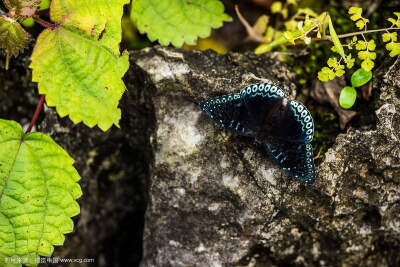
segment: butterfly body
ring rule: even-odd
[[[281,168],[290,175],[302,182],[308,184],[314,183],[316,177],[311,142],[314,132],[314,127],[313,120],[310,113],[304,105],[295,100],[288,100],[285,96],[284,91],[276,85],[269,83],[260,83],[247,86],[242,89],[241,93],[230,94],[210,99],[203,101],[200,105],[204,112],[220,126],[239,135],[251,137],[262,143],[268,153]]]

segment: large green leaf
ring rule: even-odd
[[[149,39],[152,41],[158,40],[160,44],[167,45],[170,43],[177,47],[181,47],[184,42],[190,45],[195,44],[198,37],[204,38],[209,36],[212,28],[216,28],[221,27],[224,21],[231,21],[230,17],[224,13],[224,5],[218,0],[133,0],[132,3],[131,17],[136,24],[141,33],[147,33]]]
[[[75,200],[81,196],[81,189],[77,181],[81,178],[72,165],[74,161],[68,154],[49,137],[41,133],[34,133],[24,134],[19,124],[13,121],[0,120],[0,265],[21,266],[19,259],[34,267],[39,256],[51,256],[55,245],[62,245],[64,241],[64,234],[73,232],[73,222],[70,218],[80,213],[79,205]]]
[[[59,115],[63,117],[68,115],[74,123],[83,122],[90,127],[97,125],[104,131],[108,129],[114,124],[118,126],[121,114],[118,104],[125,90],[122,78],[129,67],[129,56],[126,51],[121,57],[118,46],[121,39],[121,20],[124,4],[130,0],[92,0],[86,1],[68,0],[53,0],[50,9],[51,18],[60,25],[53,29],[46,29],[39,36],[31,58],[32,62],[30,66],[33,70],[32,80],[38,82],[39,94],[46,94],[46,101],[49,106],[55,106]]]

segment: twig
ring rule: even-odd
[[[254,30],[244,18],[241,14],[237,5],[235,5],[235,10],[238,17],[241,22],[245,28],[248,34],[248,38],[253,41],[261,43],[265,43],[266,41],[261,37],[263,36],[258,35]]]
[[[397,28],[391,27],[389,28],[377,29],[365,31],[356,32],[350,33],[339,35],[338,34],[338,38],[345,38],[357,35],[362,35],[368,33],[378,32],[392,30],[400,30],[400,28]]]
[[[48,22],[44,20],[37,16],[34,16],[33,18],[35,21],[36,22],[46,28],[55,29],[56,27],[56,25]]]
[[[45,95],[42,95],[38,104],[36,108],[36,110],[32,119],[29,125],[29,126],[25,132],[25,134],[30,133],[32,129],[35,124],[41,110],[44,102],[45,100]]]

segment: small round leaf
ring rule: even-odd
[[[357,96],[357,92],[356,91],[353,87],[347,86],[343,88],[340,94],[339,101],[340,106],[345,109],[347,109],[351,108],[354,104]]]
[[[354,72],[351,78],[351,83],[353,87],[359,87],[365,84],[369,81],[370,81],[372,77],[372,73],[371,71],[367,71],[361,68]]]

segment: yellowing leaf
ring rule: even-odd
[[[363,41],[359,40],[356,45],[356,50],[365,50],[367,47],[367,45],[365,41]]]
[[[356,22],[356,26],[361,30],[365,27],[365,24],[363,20],[360,20]]]
[[[327,63],[329,67],[333,67],[337,65],[337,58],[329,58],[327,62]]]
[[[361,64],[361,66],[365,71],[369,72],[368,71],[372,70],[372,69],[374,66],[374,62],[372,60],[368,59],[364,60]]]
[[[349,11],[347,12],[350,14],[358,14],[360,17],[362,13],[362,8],[356,7],[350,7]]]
[[[24,17],[24,18],[33,16],[36,12],[39,6],[40,0],[3,0],[4,3],[9,11],[9,14],[13,17],[15,16],[20,17]]]
[[[295,30],[298,24],[295,20],[289,20],[284,23],[286,31],[291,31]]]
[[[354,21],[356,21],[362,18],[361,17],[359,14],[355,14],[351,16],[350,19]]]
[[[375,41],[372,39],[368,42],[367,49],[370,51],[374,51],[376,47]]]
[[[185,43],[189,45],[194,45],[199,37],[204,38],[209,36],[212,28],[217,28],[221,27],[224,21],[231,21],[230,17],[224,13],[224,5],[218,0],[166,0],[162,1],[154,0],[135,0],[132,5],[131,14],[131,18],[136,24],[141,33],[146,33],[151,42],[158,40],[160,44],[165,45],[171,44],[177,47],[181,47]]]
[[[40,256],[50,257],[53,252],[54,245],[62,245],[65,239],[64,234],[72,232],[74,225],[71,217],[80,214],[80,208],[76,200],[82,193],[80,186],[77,182],[80,178],[78,173],[72,165],[74,161],[67,153],[48,136],[41,133],[34,133],[24,134],[20,125],[14,121],[0,120],[0,225],[1,229],[0,250],[0,266],[19,266],[23,263],[30,266],[36,266]],[[7,259],[10,264],[6,265]]]
[[[326,72],[321,71],[319,72],[318,73],[318,79],[322,81],[323,82],[329,81],[329,74]]]
[[[389,33],[384,33],[383,32],[382,37],[383,42],[387,42],[391,40],[391,34]]]
[[[116,55],[120,54],[119,45],[122,35],[121,24],[121,20],[123,13],[123,6],[129,3],[129,0],[64,0],[53,0],[51,5],[50,14],[53,21],[67,27],[75,29],[77,28],[86,33],[87,36],[99,41],[98,44],[109,48]]]
[[[272,3],[270,7],[270,10],[272,14],[279,13],[281,12],[282,8],[282,2],[278,1],[276,1]]]
[[[285,32],[284,32],[283,36],[284,34],[284,36],[287,40],[289,42],[293,44],[295,44],[294,38],[292,32],[287,31]]]
[[[397,41],[397,32],[392,32],[391,34],[391,38],[393,41]]]
[[[28,43],[30,39],[29,35],[21,26],[17,21],[11,18],[3,16],[0,16],[0,48],[2,52],[6,54],[7,60],[6,65],[6,69],[8,69],[8,61],[11,56],[18,56],[18,54],[24,50]]]
[[[70,119],[75,123],[83,122],[90,127],[97,125],[104,131],[110,128],[114,123],[117,127],[122,113],[117,105],[125,90],[125,86],[122,79],[129,66],[128,54],[127,52],[120,56],[118,45],[121,39],[120,21],[122,16],[123,6],[129,0],[102,0],[108,3],[107,9],[97,11],[98,7],[93,0],[88,0],[94,5],[90,6],[83,5],[85,11],[79,10],[79,0],[53,0],[50,15],[57,21],[62,22],[66,26],[59,26],[53,30],[49,29],[44,30],[39,36],[31,58],[32,80],[38,82],[39,94],[46,94],[46,101],[49,106],[55,106],[59,115],[63,117],[69,115]],[[73,28],[73,22],[78,20],[78,13],[87,21],[87,24],[81,23],[75,25],[83,28]],[[98,12],[104,12],[103,16],[96,18]],[[87,26],[91,25],[91,31]]]
[[[253,27],[254,30],[257,34],[262,35],[264,33],[265,33],[267,26],[269,22],[269,16],[265,15],[261,15],[257,20],[254,26]]]

